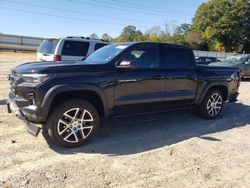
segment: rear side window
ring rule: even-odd
[[[86,56],[89,48],[89,42],[72,41],[65,41],[62,49],[62,55],[77,56]]]
[[[162,60],[165,68],[172,69],[177,69],[188,68],[192,66],[193,65],[192,60],[191,50],[182,48],[175,47],[163,46],[162,55]]]
[[[102,43],[96,43],[94,48],[94,52],[95,51],[107,45],[108,44]]]
[[[59,40],[45,39],[44,39],[39,46],[37,52],[39,53],[50,54],[54,54],[55,49]]]
[[[202,60],[202,58],[198,58],[196,61],[196,63],[200,64],[203,63]]]
[[[215,60],[215,59],[210,58],[206,58],[206,63],[208,64],[216,61]]]

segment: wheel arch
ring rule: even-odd
[[[91,85],[59,85],[61,86],[56,86],[50,89],[46,94],[41,105],[41,109],[44,109],[40,112],[43,119],[45,122],[47,118],[53,107],[63,100],[64,101],[68,99],[69,98],[79,98],[87,101],[94,105],[98,112],[101,118],[102,117],[107,117],[109,116],[109,112],[108,103],[106,96],[103,90],[97,86]]]
[[[227,85],[225,82],[216,82],[214,83],[208,84],[208,85],[204,87],[200,95],[201,96],[196,99],[196,104],[200,105],[202,102],[207,93],[213,89],[217,89],[221,91],[223,94],[223,100],[226,101],[227,101],[229,97],[229,93]]]

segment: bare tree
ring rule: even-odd
[[[145,31],[145,34],[154,34],[159,35],[161,33],[161,29],[160,26],[156,26],[158,25],[154,26],[151,28]]]
[[[90,38],[99,39],[98,35],[95,33],[91,33],[93,34],[90,34],[89,38],[90,36]]]

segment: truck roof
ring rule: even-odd
[[[149,44],[162,44],[174,47],[181,48],[191,49],[192,48],[183,45],[170,43],[158,42],[144,41],[140,41],[138,42],[128,42],[114,43],[116,44],[127,45],[142,44],[148,43]]]

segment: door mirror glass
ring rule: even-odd
[[[116,67],[118,68],[125,69],[135,69],[136,65],[135,62],[131,61],[123,60],[122,61],[118,63]]]
[[[126,53],[122,58],[117,65],[118,68],[122,68],[139,69],[159,69],[160,66],[159,55],[158,45],[152,45],[144,44],[142,45],[136,46]]]

